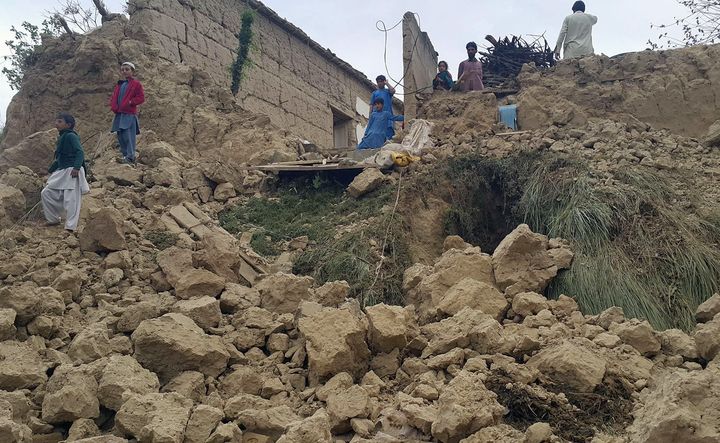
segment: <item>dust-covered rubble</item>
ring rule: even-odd
[[[546,443],[584,441],[623,443],[676,441],[699,442],[720,441],[717,386],[720,375],[720,304],[716,295],[698,308],[695,331],[655,331],[646,321],[626,318],[620,307],[585,316],[569,293],[551,301],[542,294],[560,271],[576,266],[568,242],[539,234],[521,224],[502,240],[492,255],[454,235],[446,239],[435,262],[409,266],[401,278],[405,306],[361,306],[345,281],[320,284],[311,277],[271,271],[272,266],[217,225],[220,211],[262,191],[269,177],[234,165],[297,157],[290,137],[259,116],[233,114],[229,97],[211,87],[201,72],[188,67],[163,65],[169,75],[148,82],[149,89],[184,94],[202,104],[193,111],[177,112],[190,126],[160,118],[162,102],[146,108],[159,117],[142,138],[137,167],[118,164],[108,142],[91,149],[95,182],[83,201],[81,229],[77,235],[22,218],[35,202],[54,133],[29,134],[43,122],[13,123],[0,159],[0,436],[1,442],[147,442],[151,443],[300,442],[501,442]],[[492,127],[477,129],[468,118],[437,123],[435,159],[472,151],[497,158],[522,150],[572,152],[592,165],[597,183],[611,183],[617,170],[631,164],[666,172],[679,168],[707,171],[695,183],[709,202],[718,199],[714,170],[720,171],[720,156],[700,141],[674,135],[629,118],[623,122],[586,118],[581,125],[558,114],[551,127],[508,136],[494,136]],[[119,20],[92,34],[80,55],[96,62],[129,54],[147,62],[153,49],[123,45],[125,25]],[[444,108],[425,111],[439,119],[454,105],[461,113],[494,120],[495,99],[453,95]],[[355,198],[386,180],[381,172],[369,168],[348,193]],[[14,106],[26,101],[39,79],[32,79]],[[70,55],[75,44],[61,40],[54,51]],[[434,166],[427,162],[407,168],[411,172]],[[298,238],[295,247],[303,249],[309,240]],[[491,119],[482,111],[486,105],[493,108]],[[199,99],[205,89],[212,98]]]
[[[323,442],[347,441],[532,442],[574,441],[581,435],[602,441],[599,424],[584,422],[585,395],[601,405],[595,413],[612,418],[618,442],[654,441],[652,435],[693,441],[692,428],[711,438],[718,436],[718,420],[700,413],[714,408],[717,392],[690,388],[712,384],[719,375],[715,298],[698,308],[698,319],[704,322],[690,335],[678,330],[659,332],[614,308],[594,317],[582,315],[572,297],[547,300],[541,293],[561,269],[572,266],[573,254],[565,242],[534,233],[525,225],[518,226],[490,256],[457,237],[447,238],[445,251],[432,266],[417,264],[406,270],[402,283],[408,306],[359,306],[345,281],[317,285],[312,278],[281,273],[259,275],[252,287],[239,271],[252,258],[252,251],[226,237],[206,214],[216,214],[220,206],[198,200],[185,202],[205,228],[193,230],[161,220],[173,206],[145,206],[137,191],[162,187],[156,178],[146,183],[154,168],[143,165],[139,182],[122,185],[110,177],[95,183],[84,228],[77,236],[30,224],[20,230],[4,230],[3,253],[19,257],[18,269],[7,266],[0,299],[0,390],[0,435],[8,442],[67,441],[236,442],[246,441]],[[143,233],[166,231],[176,225],[174,246],[154,244]],[[172,149],[153,150],[159,168]],[[533,415],[533,407],[556,413]],[[167,190],[184,183],[171,181]]]

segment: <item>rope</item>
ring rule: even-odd
[[[26,221],[29,217],[40,205],[42,201],[39,201],[18,220],[12,227],[8,229],[3,231],[2,236],[0,236],[0,239],[3,240],[5,239],[6,235],[16,230],[20,225]]]
[[[381,270],[386,258],[385,254],[385,250],[390,232],[399,203],[401,193],[403,173],[401,168],[394,205],[387,223],[381,250],[380,249],[381,254],[380,259],[376,266],[375,275],[372,283],[369,287],[367,291],[372,291],[376,284],[379,278]],[[366,298],[364,293],[361,302],[361,307],[365,307]]]
[[[383,54],[385,70],[389,79],[396,84],[394,86],[402,86],[404,92],[395,94],[405,96],[423,92],[429,89],[432,89],[432,86],[426,86],[415,91],[405,92],[405,87],[402,83],[409,71],[410,63],[409,63],[402,76],[399,80],[395,80],[390,73],[388,65],[388,59],[387,55],[388,47],[388,33],[395,29],[403,23],[403,19],[388,29],[383,19],[376,22],[376,29],[379,31],[384,33],[384,50]],[[419,38],[421,34],[420,31],[415,37],[412,49],[410,55],[410,62],[412,61]],[[418,26],[420,25],[420,16],[417,12],[412,14],[417,18]]]
[[[101,151],[99,150],[101,143],[106,137],[108,135],[112,133],[102,132],[99,137],[96,145],[93,157],[90,161],[94,163],[94,162],[105,150]]]

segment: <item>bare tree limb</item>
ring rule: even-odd
[[[84,7],[80,0],[57,0],[58,8],[49,12],[51,18],[59,24],[58,17],[62,17],[69,28],[77,34],[84,34],[100,26],[100,16],[98,11],[92,7]]]
[[[109,18],[110,14],[105,5],[103,1],[104,0],[92,0],[96,8],[100,14],[103,20],[105,20]]]
[[[656,25],[651,25],[651,29],[660,29],[661,32],[656,41],[650,40],[649,44],[652,49],[662,49],[660,48],[708,44],[712,44],[720,41],[720,0],[675,0],[680,4],[688,9],[687,15],[674,19],[672,23]]]
[[[75,34],[70,27],[64,17],[63,17],[59,14],[55,14],[53,18],[57,21],[57,22],[65,31],[65,32],[69,35],[74,39],[75,38]]]

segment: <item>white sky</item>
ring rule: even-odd
[[[383,20],[389,28],[399,22],[406,11],[419,13],[421,27],[428,33],[441,59],[448,61],[453,76],[465,54],[464,45],[472,39],[484,47],[484,35],[504,36],[512,34],[533,35],[544,34],[553,48],[563,19],[570,11],[574,0],[456,0],[452,2],[433,0],[396,0],[388,2],[368,2],[360,0],[264,0],[265,4],[306,32],[311,38],[332,51],[371,78],[386,72],[383,61],[384,35],[376,29],[376,21]],[[659,30],[651,29],[650,24],[667,23],[686,12],[675,0],[586,0],[587,12],[599,16],[599,21],[594,30],[594,41],[596,52],[611,55],[646,49],[648,39],[657,37]],[[39,24],[48,10],[55,8],[58,0],[2,0],[3,12],[0,16],[0,43],[12,37],[9,28],[24,21]],[[400,78],[402,70],[402,31],[399,27],[389,33],[388,54],[389,69],[392,77]],[[0,75],[0,123],[5,117],[5,111],[14,92],[10,89],[5,77]],[[121,12],[125,0],[105,0],[106,5],[114,12]],[[0,56],[8,54],[9,50],[4,44],[0,44]],[[80,0],[85,4],[91,4],[91,0]]]

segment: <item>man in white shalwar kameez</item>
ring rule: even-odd
[[[80,216],[82,195],[89,192],[89,186],[86,180],[84,166],[84,154],[79,137],[74,131],[75,119],[69,114],[59,114],[55,124],[59,132],[54,161],[48,170],[51,174],[44,189],[41,193],[41,199],[45,217],[49,224],[58,224],[65,218],[65,230],[76,231]]]
[[[555,55],[559,60],[561,49],[563,50],[563,59],[569,59],[587,56],[595,54],[592,39],[592,27],[597,23],[598,19],[596,16],[585,13],[585,3],[582,1],[576,1],[572,8],[573,14],[565,18],[561,30],[555,49]]]

